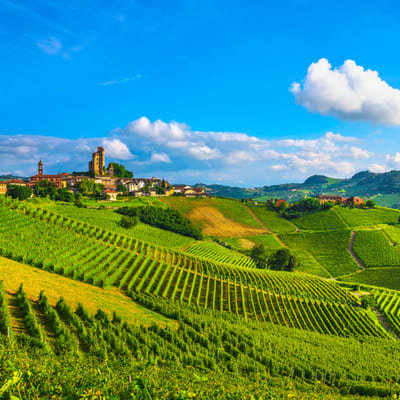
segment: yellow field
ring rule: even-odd
[[[103,289],[80,282],[22,264],[0,257],[0,280],[4,281],[6,292],[11,293],[15,293],[18,289],[20,283],[23,283],[24,289],[30,299],[36,301],[41,290],[43,289],[51,305],[55,306],[61,295],[74,310],[79,302],[83,304],[91,313],[95,313],[99,308],[105,311],[111,316],[114,310],[125,322],[140,324],[147,326],[154,322],[163,325],[169,324],[173,330],[177,327],[177,323],[145,308],[135,303],[115,288],[111,289]]]
[[[190,211],[187,215],[193,222],[201,224],[203,233],[209,235],[224,237],[237,237],[250,236],[264,233],[266,231],[262,228],[258,228],[247,226],[238,222],[228,219],[218,210],[214,207],[207,205],[198,205],[197,207]]]
[[[240,239],[238,239],[240,244],[243,249],[251,249],[255,244],[254,242],[248,239],[242,238]]]

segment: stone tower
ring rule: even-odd
[[[103,147],[98,147],[96,153],[95,151],[92,155],[92,161],[89,162],[89,171],[94,173],[96,175],[104,175],[105,157],[105,151]]]

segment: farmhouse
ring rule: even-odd
[[[321,195],[316,197],[318,198],[320,204],[325,204],[323,203],[331,202],[335,203],[340,200],[340,204],[345,205],[359,206],[363,204],[364,204],[364,199],[361,198],[356,196],[347,197],[343,197],[335,195]]]
[[[334,202],[334,203],[339,200],[342,204],[342,197],[337,195],[321,195],[316,197],[318,198],[320,204],[322,204],[330,202]]]
[[[3,182],[0,182],[0,195],[8,193],[7,192],[7,183]]]
[[[278,208],[282,205],[280,204],[284,204],[289,205],[287,201],[283,199],[279,199],[276,203],[276,207],[278,207]]]

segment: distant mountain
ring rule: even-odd
[[[14,176],[10,174],[8,175],[0,175],[0,181],[2,180],[19,179],[23,180],[27,180],[29,178],[24,177]]]
[[[205,188],[203,189],[208,193],[215,196],[223,196],[237,198],[252,198],[261,201],[265,201],[270,198],[282,198],[292,202],[309,196],[326,195],[357,196],[372,199],[379,205],[396,208],[400,208],[400,171],[392,171],[385,173],[373,173],[369,171],[362,171],[347,179],[341,179],[333,178],[322,175],[314,175],[308,178],[302,183],[293,183],[259,187],[261,188],[244,188],[219,185],[207,185],[200,183],[193,186]]]

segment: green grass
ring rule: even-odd
[[[361,230],[356,232],[356,234],[353,249],[362,262],[367,267],[383,267],[400,265],[400,247],[391,245],[388,239],[382,230]]]
[[[266,246],[269,249],[277,249],[282,247],[282,245],[273,234],[266,234],[265,235],[261,235],[251,236],[244,238],[250,240],[258,244],[262,244]]]
[[[396,224],[398,225],[389,226],[385,227],[384,230],[385,233],[388,237],[390,241],[394,244],[400,243],[400,225]]]
[[[131,197],[119,199],[117,201],[95,200],[90,199],[85,197],[82,198],[81,202],[85,205],[89,207],[110,207],[110,208],[126,206],[132,207],[139,206],[147,206],[145,205],[165,207],[165,203],[161,202],[159,198],[150,196],[146,196],[144,197]]]
[[[296,231],[296,227],[291,223],[282,217],[281,217],[275,212],[270,210],[264,205],[254,205],[252,204],[248,206],[260,220],[267,228],[273,232],[278,233],[288,233]]]
[[[391,289],[400,290],[400,267],[389,267],[385,268],[371,268],[342,277],[339,278],[339,280],[347,282],[369,285]]]
[[[400,211],[392,209],[380,207],[377,207],[373,209],[363,209],[343,207],[337,207],[336,210],[339,214],[346,222],[350,227],[370,227],[382,224],[386,224],[397,223],[400,216]]]
[[[279,235],[280,237],[291,249],[296,250],[307,251],[334,277],[350,273],[357,270],[358,266],[349,253],[348,248],[350,242],[351,234],[351,230],[337,230],[339,231],[315,232],[305,233],[301,232],[294,234]]]
[[[56,202],[49,205],[48,208],[58,214],[89,223],[100,227],[109,230],[156,244],[172,248],[177,248],[186,246],[194,242],[194,239],[171,232],[166,231],[143,223],[138,223],[135,227],[127,229],[120,227],[118,223],[121,219],[120,215],[109,209],[99,209],[81,208],[68,204]]]
[[[338,229],[345,228],[345,225],[338,215],[334,209],[329,210],[321,211],[314,212],[307,214],[302,217],[293,220],[291,221],[300,228],[304,230],[315,230]]]

